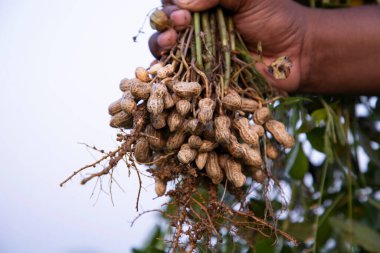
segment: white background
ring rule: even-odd
[[[94,161],[93,153],[77,143],[84,142],[101,148],[110,149],[116,147],[115,136],[117,131],[109,127],[108,105],[121,96],[118,86],[120,79],[133,76],[135,66],[147,67],[152,59],[147,43],[151,31],[148,23],[137,44],[132,41],[147,14],[151,9],[160,5],[159,0],[139,1],[115,0],[0,0],[0,182],[0,253],[28,252],[71,253],[130,252],[133,246],[141,246],[159,220],[157,215],[145,215],[130,229],[130,222],[136,217],[135,204],[137,193],[137,178],[133,170],[130,179],[125,166],[119,166],[116,178],[123,187],[124,193],[117,187],[113,187],[115,207],[108,196],[102,193],[96,203],[96,195],[90,199],[94,183],[83,186],[79,186],[80,176],[60,189],[59,183],[74,170]],[[159,207],[163,200],[154,200],[154,184],[145,177],[140,209],[145,210]],[[107,188],[107,181],[102,185]]]

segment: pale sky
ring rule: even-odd
[[[135,66],[147,67],[152,59],[146,42],[151,32],[148,24],[138,43],[133,43],[132,38],[137,32],[147,13],[160,4],[159,0],[138,1],[112,0],[0,0],[0,110],[2,118],[0,136],[0,253],[46,252],[53,253],[113,253],[130,252],[132,246],[141,246],[159,220],[156,215],[145,215],[130,229],[130,223],[137,215],[134,207],[137,191],[137,178],[133,171],[130,179],[124,166],[119,167],[116,178],[126,192],[114,187],[115,207],[112,206],[109,196],[102,194],[95,205],[96,197],[90,199],[93,183],[86,186],[79,186],[80,178],[76,178],[61,189],[57,184],[76,169],[95,160],[92,156],[78,141],[106,149],[114,149],[116,131],[108,126],[109,118],[106,107],[121,96],[118,86],[120,79],[133,76]],[[163,200],[154,200],[154,185],[148,179],[144,179],[145,189],[141,198],[140,210],[159,208]]]

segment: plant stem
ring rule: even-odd
[[[234,29],[234,25],[233,20],[231,16],[229,16],[227,17],[228,27],[228,31],[230,38],[230,44],[231,50],[233,53],[236,49],[235,36]]]
[[[324,187],[327,172],[328,164],[328,160],[325,160],[322,170],[321,184],[320,187],[319,191],[320,195],[317,206],[320,207],[321,207],[322,203]],[[317,214],[314,226],[315,226],[314,239],[313,249],[312,252],[315,253],[317,252],[317,243],[318,235],[319,219],[320,215]]]
[[[228,43],[228,37],[226,23],[224,18],[224,14],[222,9],[220,8],[221,7],[217,8],[217,16],[220,35],[221,40],[224,53],[225,76],[224,77],[224,91],[226,91],[229,85],[231,73],[231,58],[230,49]]]
[[[204,12],[201,14],[202,30],[203,30],[206,42],[205,45],[206,56],[205,61],[205,69],[207,75],[212,69],[212,58],[213,60],[212,47],[213,43],[212,39],[212,35],[210,29],[209,14],[208,12]]]
[[[210,12],[210,22],[211,32],[212,48],[211,50],[213,58],[214,57],[216,57],[216,47],[215,43],[216,39],[216,18],[214,10],[213,12]]]
[[[193,15],[194,24],[195,38],[196,59],[197,62],[196,62],[199,69],[203,70],[202,50],[202,47],[200,31],[201,26],[200,23],[200,14],[199,12],[195,12]]]

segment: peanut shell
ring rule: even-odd
[[[137,162],[142,163],[146,163],[151,161],[152,156],[152,152],[149,146],[149,143],[146,138],[142,137],[140,137],[137,141],[136,143],[134,155]]]
[[[202,153],[198,153],[195,159],[195,163],[198,169],[201,170],[206,166],[206,164],[208,157],[208,153],[206,152]]]
[[[209,178],[212,180],[213,184],[218,184],[222,182],[224,177],[223,171],[219,165],[218,159],[218,155],[214,152],[210,152],[208,155],[207,161],[206,164],[206,172]]]
[[[222,101],[223,107],[227,109],[227,110],[234,111],[240,110],[242,104],[242,100],[239,94],[235,91],[231,89],[230,88],[227,95],[223,97]]]
[[[262,125],[271,118],[271,113],[270,109],[266,107],[261,107],[263,108],[257,109],[254,113],[254,122],[258,125]]]
[[[184,117],[185,116],[190,112],[191,108],[191,104],[188,100],[184,99],[179,100],[176,104],[176,109],[179,114],[180,112],[180,115]]]
[[[278,149],[275,144],[270,141],[267,141],[266,144],[266,153],[267,157],[273,160],[277,159],[277,157],[278,157],[280,153]]]
[[[199,136],[195,135],[191,135],[188,140],[188,142],[191,148],[195,149],[199,149],[202,146],[203,142],[201,138]]]
[[[112,116],[112,117],[110,121],[110,126],[116,128],[131,128],[133,125],[133,119],[132,115],[126,113],[122,111],[121,111]]]
[[[159,196],[163,196],[165,194],[166,190],[166,182],[163,181],[157,177],[155,177],[155,191],[158,197]]]
[[[231,134],[230,129],[231,123],[230,119],[226,116],[219,116],[214,119],[215,138],[218,143],[223,144],[228,144],[230,141],[230,136]]]
[[[235,187],[239,188],[243,186],[246,180],[246,176],[241,172],[242,168],[240,163],[231,158],[230,158],[228,159],[227,160],[224,169],[227,178]]]
[[[190,144],[183,144],[181,147],[180,151],[178,152],[177,157],[180,162],[184,164],[188,164],[194,160],[196,158],[197,152],[196,150],[191,148],[189,145]]]
[[[160,69],[162,66],[163,68],[163,64],[162,62],[158,62],[156,63],[149,67],[151,68],[148,69],[148,73],[152,75],[156,75],[159,68]]]
[[[240,136],[245,143],[255,145],[253,146],[258,146],[259,142],[259,135],[258,137],[257,133],[253,132],[251,128],[250,129],[249,121],[247,118],[243,117],[238,117],[240,118],[235,118],[233,122],[233,125],[236,130],[238,130]]]
[[[168,113],[164,111],[160,114],[156,115],[151,114],[151,122],[152,126],[156,129],[161,129],[165,127],[166,126],[166,122],[168,114]]]
[[[254,113],[259,107],[259,103],[256,101],[251,99],[243,98],[242,99],[240,111],[241,109],[244,112],[250,113]]]
[[[121,99],[121,98],[111,103],[108,108],[108,113],[112,116],[121,111],[122,111],[121,104],[120,105]]]
[[[169,131],[172,132],[176,131],[182,126],[183,122],[183,118],[176,110],[172,110],[169,115],[167,120],[167,124],[169,127]]]
[[[145,68],[141,67],[137,67],[135,70],[135,77],[141,81],[144,82],[149,82],[150,80],[149,74],[147,70]]]
[[[149,98],[151,91],[151,85],[147,83],[143,82],[136,82],[132,87],[131,85],[130,91],[134,98],[135,97],[137,99],[141,99],[145,100]]]
[[[198,106],[199,109],[198,116],[199,121],[203,124],[205,124],[209,121],[212,120],[215,107],[215,101],[209,98],[204,98],[199,101]]]
[[[285,126],[283,123],[276,120],[270,120],[265,123],[265,129],[269,131],[275,139],[278,142],[286,148],[290,148],[294,146],[295,141],[293,137],[286,131]]]
[[[196,82],[177,82],[177,83],[173,85],[173,90],[178,96],[186,98],[198,97],[200,94],[202,90],[202,88],[200,84]]]

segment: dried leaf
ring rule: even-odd
[[[292,62],[289,57],[285,56],[281,56],[271,63],[271,64],[268,68],[268,72],[272,74],[273,75],[275,79],[282,80],[286,79],[290,74],[291,69],[292,65]]]

